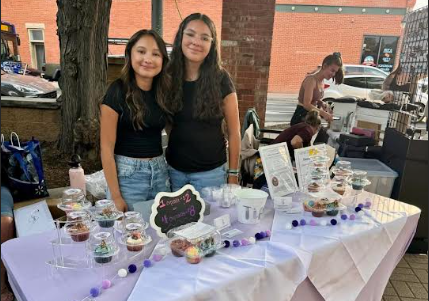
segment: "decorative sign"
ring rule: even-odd
[[[172,229],[192,222],[201,222],[204,216],[203,215],[205,208],[205,204],[199,194],[192,185],[186,185],[178,191],[170,193],[164,192],[158,193],[152,206],[152,213],[150,217],[150,223],[153,229],[157,231],[158,236],[162,237],[166,237],[167,232]]]
[[[303,148],[295,149],[294,151],[296,167],[298,176],[298,182],[301,190],[306,186],[308,178],[307,176],[308,172],[308,167],[311,162],[311,157],[318,156],[328,156],[327,145],[325,144],[320,144],[316,145]]]
[[[293,169],[287,145],[284,141],[283,143],[281,143],[260,147],[259,150],[267,181],[268,187],[270,192],[271,198],[284,196],[296,192],[298,188]]]

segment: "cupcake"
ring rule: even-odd
[[[345,185],[341,183],[337,183],[332,186],[333,191],[341,195],[344,195],[346,189]]]
[[[201,252],[197,247],[193,246],[187,248],[185,254],[187,262],[193,264],[197,264],[201,262],[202,256]]]
[[[127,248],[129,252],[130,251],[137,252],[142,250],[143,248],[143,243],[144,243],[142,238],[141,233],[134,233],[130,235],[126,241]]]
[[[112,259],[112,247],[106,244],[105,240],[102,240],[100,244],[94,249],[94,260],[98,263],[102,264],[105,263],[109,263]]]
[[[319,200],[314,203],[313,207],[311,207],[311,212],[314,217],[321,217],[323,216],[326,209],[326,204],[324,200],[324,199],[320,200]]]
[[[187,240],[181,239],[175,239],[170,243],[170,247],[172,251],[172,254],[177,257],[183,257],[186,249],[190,247],[192,245]]]
[[[307,188],[308,190],[308,192],[319,192],[321,188],[321,187],[322,186],[317,183],[313,182],[309,184]]]
[[[102,210],[99,216],[100,218],[98,221],[99,226],[103,228],[109,228],[114,226],[115,220],[115,213],[110,207]]]
[[[209,257],[213,256],[216,252],[215,243],[215,241],[213,237],[209,237],[200,241],[197,245],[200,250],[201,250],[204,255],[205,253],[205,257]]]
[[[81,222],[76,222],[68,225],[66,229],[70,235],[71,239],[76,242],[81,242],[86,241],[89,237],[90,233],[90,229],[89,228],[85,223]]]

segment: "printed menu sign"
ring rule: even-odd
[[[298,189],[289,153],[286,143],[282,143],[261,147],[260,146],[259,151],[264,169],[271,198],[284,196],[296,192]]]
[[[205,204],[199,194],[192,185],[186,185],[179,190],[180,191],[170,193],[166,192],[158,193],[152,206],[152,213],[150,217],[150,223],[153,229],[157,231],[158,236],[162,237],[166,237],[167,232],[172,229],[192,222],[199,222],[203,220],[203,215],[205,208]]]
[[[302,190],[306,187],[308,179],[308,172],[310,163],[312,162],[310,158],[314,156],[328,156],[327,148],[327,144],[320,144],[304,148],[296,149],[294,151],[296,167],[298,176],[298,180],[299,186]]]

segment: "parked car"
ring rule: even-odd
[[[56,87],[43,78],[39,77],[7,73],[1,70],[1,95],[4,96],[30,97],[35,98],[57,98],[57,92]]]
[[[43,74],[42,72],[42,77],[50,81],[58,81],[61,75],[61,73],[60,64],[43,64],[42,68]]]

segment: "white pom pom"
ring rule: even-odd
[[[248,240],[250,244],[255,244],[256,242],[256,241],[255,237],[250,237]]]
[[[357,214],[359,217],[363,217],[365,215],[364,211],[360,210],[362,211],[357,212]]]
[[[127,275],[127,271],[125,269],[122,269],[118,270],[118,276],[122,278],[126,277]]]
[[[292,224],[290,223],[286,223],[285,226],[286,231],[287,230],[291,230],[292,228]]]
[[[320,223],[321,226],[327,226],[327,221],[325,220],[321,220]]]

